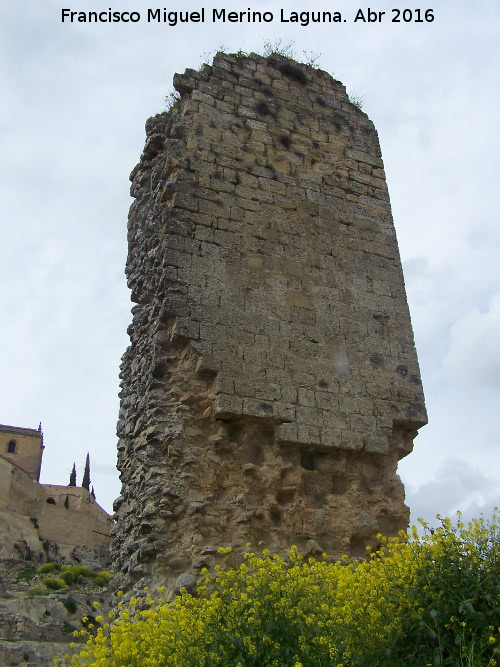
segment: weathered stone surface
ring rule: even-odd
[[[11,557],[30,558],[59,557],[72,563],[74,547],[101,550],[109,546],[110,518],[106,511],[98,505],[93,496],[87,489],[80,487],[39,483],[43,449],[43,435],[40,424],[39,430],[0,425],[0,557],[5,558]]]
[[[2,426],[7,446],[14,435],[16,448],[10,457],[2,457],[5,450],[0,452],[0,665],[52,665],[54,656],[64,655],[72,638],[71,629],[82,628],[80,618],[89,613],[88,594],[101,598],[102,590],[93,585],[63,594],[50,594],[34,571],[43,561],[54,560],[60,563],[85,565],[97,570],[109,569],[111,565],[108,551],[110,518],[87,490],[82,488],[37,483],[41,460],[40,431]],[[68,611],[62,602],[70,596],[76,606],[75,612]],[[19,466],[15,458],[18,453],[20,463],[30,462],[31,473]],[[33,584],[39,584],[39,590],[34,593]],[[28,442],[21,440],[26,432]]]
[[[180,594],[183,589],[190,593],[194,592],[196,588],[197,579],[193,575],[189,573],[185,573],[178,577],[175,583],[174,592],[176,595]]]
[[[131,343],[123,358],[118,461],[123,487],[116,509],[114,555],[123,583],[149,578],[173,586],[178,576],[215,565],[218,546],[233,546],[232,562],[237,562],[249,541],[283,553],[294,543],[305,553],[360,556],[367,545],[377,545],[377,533],[393,534],[407,526],[408,510],[404,503],[404,489],[396,472],[398,460],[410,452],[416,431],[427,420],[396,238],[377,134],[366,115],[349,102],[344,86],[322,71],[281,59],[217,54],[212,66],[174,76],[181,99],[171,111],[148,119],[145,151],[131,176],[133,202],[129,215],[127,275],[135,304],[129,332]]]
[[[50,593],[43,584],[43,578],[51,575],[38,575],[34,572],[39,563],[10,558],[0,561],[0,666],[52,666],[54,657],[62,657],[67,653],[71,653],[69,645],[75,641],[72,632],[83,628],[82,617],[91,618],[97,614],[92,603],[98,600],[101,604],[99,612],[106,615],[109,610],[106,591],[89,582],[79,587],[71,586],[63,592]],[[94,552],[93,558],[98,565],[103,567],[103,563],[97,560],[98,554]]]
[[[53,642],[17,641],[12,642],[8,641],[0,640],[0,667],[52,667],[54,657],[60,657],[64,655],[68,648],[68,644]]]

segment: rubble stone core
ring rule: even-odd
[[[118,460],[123,492],[116,502],[115,563],[129,583],[147,577],[172,584],[181,575],[194,575],[223,558],[217,547],[232,547],[234,564],[249,542],[283,554],[294,543],[303,553],[362,556],[367,545],[376,546],[378,532],[392,536],[409,524],[403,486],[396,472],[398,460],[410,452],[418,428],[427,420],[401,266],[377,134],[366,114],[350,103],[343,85],[326,73],[285,58],[218,54],[211,65],[173,77],[180,98],[171,110],[146,121],[147,140],[141,160],[131,174],[133,198],[128,225],[129,252],[126,271],[135,304],[129,332],[131,343],[123,358]]]

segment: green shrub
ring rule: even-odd
[[[410,602],[412,612],[403,618],[403,632],[393,650],[395,656],[403,656],[413,664],[466,665],[500,664],[500,652],[497,648],[500,638],[498,634],[500,622],[500,530],[498,524],[499,516],[495,513],[491,522],[475,519],[466,527],[459,519],[455,525],[450,519],[440,519],[441,526],[433,532],[423,521],[425,536],[419,539],[414,528],[413,539],[407,547],[414,562],[414,569],[405,589],[405,594]]]
[[[81,577],[85,578],[92,579],[97,575],[92,569],[87,566],[79,565],[74,566],[70,566],[72,571],[76,577]]]
[[[88,579],[100,586],[106,586],[113,574],[105,571],[97,572],[86,566],[80,565],[70,566],[72,565],[62,565],[59,577],[61,579],[68,585],[78,582],[82,579]]]
[[[37,572],[41,574],[57,571],[61,571],[61,566],[59,563],[55,562],[48,562],[43,564],[38,568]]]
[[[59,590],[66,587],[67,585],[65,581],[63,579],[59,578],[52,578],[48,577],[42,580],[45,586],[51,590]]]
[[[496,513],[491,524],[479,519],[465,528],[459,521],[455,526],[447,518],[436,531],[427,530],[421,538],[415,530],[411,537],[382,539],[382,549],[361,562],[302,559],[296,548],[292,548],[286,561],[278,556],[247,554],[244,563],[237,569],[218,571],[214,580],[205,572],[198,586],[198,597],[183,593],[173,601],[154,601],[149,593],[143,598],[132,598],[127,605],[120,605],[119,616],[111,626],[100,616],[87,622],[88,640],[83,651],[72,658],[71,665],[99,667],[226,667],[398,667],[492,666],[499,665],[500,619],[500,539]]]
[[[97,573],[97,574],[94,578],[94,582],[99,586],[106,586],[113,575],[110,573],[106,571],[102,571]]]
[[[67,585],[70,585],[76,581],[77,577],[72,568],[66,568],[61,571],[60,575],[60,579],[64,580]]]

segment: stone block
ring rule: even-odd
[[[242,399],[234,395],[219,394],[215,397],[214,404],[214,409],[216,414],[222,416],[224,415],[229,416],[237,416],[242,414],[243,410],[243,404]]]

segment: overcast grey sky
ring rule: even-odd
[[[80,484],[87,450],[91,458],[91,476],[99,502],[108,510],[121,489],[115,467],[119,360],[126,348],[131,306],[124,276],[127,210],[130,204],[128,176],[144,147],[144,120],[165,108],[164,96],[171,91],[173,74],[199,65],[223,44],[228,50],[262,51],[265,40],[295,41],[295,54],[320,53],[319,64],[360,97],[379,133],[406,281],[430,422],[415,440],[415,451],[399,465],[414,520],[462,510],[470,517],[500,504],[500,459],[498,419],[500,391],[500,217],[499,207],[500,7],[498,0],[433,0],[427,5],[381,0],[370,9],[387,12],[378,23],[353,22],[358,10],[368,7],[348,0],[300,2],[163,3],[169,11],[206,11],[206,22],[177,25],[147,23],[147,2],[123,0],[111,10],[140,12],[138,23],[62,23],[61,10],[108,12],[110,4],[81,0],[77,6],[49,0],[0,0],[0,189],[1,193],[0,282],[0,423],[36,428],[42,420],[46,447],[41,481],[65,485],[75,460]],[[212,9],[247,10],[272,11],[275,20],[265,24],[212,22]],[[279,22],[282,7],[286,18],[293,11],[340,11],[342,23],[304,25]],[[407,9],[433,10],[434,22],[394,22],[392,8]]]

